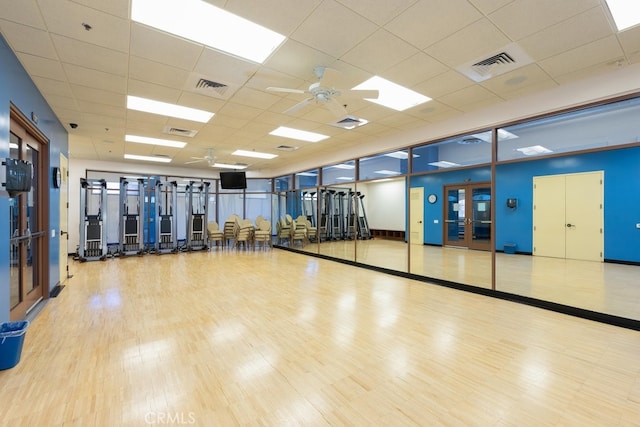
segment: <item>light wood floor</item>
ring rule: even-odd
[[[70,265],[72,276],[58,297],[49,301],[27,330],[21,362],[14,368],[0,372],[0,426],[130,426],[180,424],[204,426],[260,425],[477,426],[640,426],[640,333],[518,304],[422,283],[277,249],[259,251],[214,250],[210,252],[124,258]]]
[[[618,264],[496,253],[496,290],[631,319],[640,320],[640,267]],[[411,273],[491,289],[491,253],[457,248],[411,245]],[[408,255],[407,243],[374,238],[373,240],[323,242],[319,245],[307,244],[303,250],[390,269],[407,273]]]

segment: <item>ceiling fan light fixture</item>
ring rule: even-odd
[[[375,76],[352,88],[352,90],[377,90],[379,94],[377,98],[363,98],[369,101],[399,111],[403,111],[409,108],[422,104],[432,99],[419,93],[378,76]]]

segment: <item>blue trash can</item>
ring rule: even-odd
[[[25,334],[29,325],[29,321],[18,321],[14,322],[7,322],[0,325],[0,370],[9,369],[17,365],[20,360]]]
[[[516,247],[517,247],[516,243],[505,243],[503,249],[504,253],[507,254],[515,254],[516,252]]]

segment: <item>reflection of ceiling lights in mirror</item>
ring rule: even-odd
[[[317,133],[281,126],[274,130],[269,133],[271,135],[284,137],[294,139],[310,142],[317,142],[329,138],[329,136]]]
[[[338,164],[330,167],[341,169],[347,169],[347,170],[351,169],[355,169],[355,165],[345,164]]]
[[[334,179],[344,181],[350,181],[354,179],[353,177],[338,177]]]
[[[215,163],[211,165],[211,167],[216,168],[238,169],[244,169],[248,167],[248,165],[246,164],[233,164],[219,163]]]
[[[408,159],[408,153],[404,151],[395,151],[397,152],[393,152],[384,154],[384,156],[390,157],[403,160]],[[419,155],[415,154],[413,154],[412,158],[416,158],[420,157]]]
[[[534,145],[536,146],[524,147],[516,149],[518,151],[525,155],[529,156],[534,155],[550,153],[554,152],[540,145]]]
[[[501,141],[513,139],[518,138],[518,136],[510,132],[503,129],[498,129],[497,134],[498,132],[498,140]],[[485,142],[492,143],[492,136],[491,131],[483,132],[471,135],[471,137],[479,139]]]
[[[448,168],[452,167],[461,166],[462,165],[453,162],[443,161],[436,161],[438,162],[434,162],[428,163],[429,165],[438,167],[443,168]]]
[[[399,111],[403,111],[407,109],[424,103],[432,99],[412,90],[387,80],[379,76],[375,76],[352,88],[352,90],[379,90],[379,95],[377,99],[370,99],[366,98],[366,100]]]
[[[374,171],[374,173],[384,175],[396,175],[400,174],[400,172],[388,170],[377,170],[379,171]]]
[[[167,0],[133,0],[131,6],[131,19],[146,25],[245,59],[259,63],[263,63],[269,55],[281,45],[286,37],[255,23],[214,6],[208,2],[200,0],[183,0],[179,1]]]
[[[297,173],[296,175],[300,176],[304,176],[315,177],[319,175],[317,173],[307,172],[300,172],[302,173]]]

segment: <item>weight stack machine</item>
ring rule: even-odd
[[[143,227],[144,209],[145,205],[144,200],[144,180],[139,178],[136,183],[121,177],[119,197],[120,201],[119,240],[119,249],[118,253],[120,256],[133,255],[143,255],[145,248],[143,233]]]
[[[357,228],[358,238],[363,239],[372,239],[372,234],[370,230],[363,201],[365,195],[360,193],[361,192],[357,192],[353,195],[356,206],[356,211],[358,214]]]
[[[98,260],[105,261],[108,251],[106,237],[106,225],[107,185],[105,179],[97,180],[88,180],[80,177],[80,184],[81,188],[80,195],[80,235],[78,251],[78,260],[82,262]]]
[[[207,223],[208,213],[208,208],[209,182],[197,182],[191,181],[187,187],[187,236],[185,249],[190,251],[208,249]]]
[[[177,181],[156,181],[155,185],[156,225],[156,231],[154,252],[157,254],[174,253],[178,252],[177,229],[176,217],[177,213]]]

